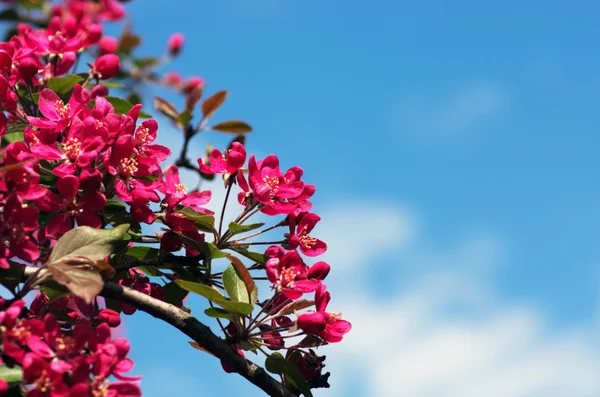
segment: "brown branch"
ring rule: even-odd
[[[262,368],[241,356],[224,340],[215,335],[208,327],[186,312],[172,305],[131,289],[112,282],[107,282],[100,294],[101,296],[129,304],[149,314],[170,324],[188,336],[209,352],[224,362],[226,365],[271,396],[296,397],[296,395],[272,377]],[[24,267],[23,279],[30,277],[38,269],[31,267]]]

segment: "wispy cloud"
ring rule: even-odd
[[[412,234],[404,217],[391,205],[370,205],[369,218],[377,221],[376,230],[397,230],[382,241],[368,227],[354,234],[355,241],[347,239],[349,228],[342,223],[334,224],[341,219],[353,219],[366,203],[349,204],[344,210],[336,210],[334,216],[323,213],[331,228],[319,234],[333,246],[329,261],[342,272],[349,266],[343,282],[332,287],[335,309],[344,309],[344,316],[353,322],[354,329],[341,344],[327,348],[333,388],[326,394],[420,397],[472,397],[484,395],[494,397],[552,397],[557,396],[588,397],[600,395],[600,354],[594,329],[570,327],[555,330],[544,317],[542,308],[527,304],[502,300],[490,272],[475,270],[493,268],[506,247],[502,241],[489,236],[473,237],[451,250],[440,250],[429,246],[420,236],[409,244],[404,236]],[[392,258],[402,251],[411,258],[409,266],[424,269],[408,280],[400,280],[400,273],[384,272],[386,278],[394,278],[405,287],[384,298],[377,293],[369,293],[365,285],[365,274],[378,271],[378,263],[367,258],[387,253]],[[355,251],[359,244],[361,255],[345,255],[345,250]],[[392,267],[408,266],[398,259]]]
[[[505,88],[498,84],[482,81],[466,83],[448,93],[432,92],[425,94],[408,95],[395,104],[391,110],[392,125],[395,131],[399,130],[404,133],[432,141],[446,141],[467,135],[482,127],[504,113],[509,107],[509,96]]]

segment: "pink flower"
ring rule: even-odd
[[[313,213],[303,213],[297,216],[290,215],[288,216],[290,232],[287,242],[288,247],[293,250],[299,247],[304,254],[311,257],[317,256],[323,254],[327,249],[327,245],[322,241],[314,237],[309,234],[321,218],[317,215]]]
[[[332,343],[342,341],[343,336],[351,330],[351,323],[341,319],[341,313],[330,313],[325,311],[330,300],[330,295],[323,283],[318,288],[315,295],[315,304],[317,311],[315,312],[300,314],[297,320],[297,326],[304,331],[310,333],[319,335],[324,341]]]
[[[141,123],[135,133],[135,150],[137,154],[156,159],[158,161],[164,161],[171,155],[171,150],[164,146],[151,144],[156,139],[158,128],[157,122],[152,118]]]
[[[75,118],[63,139],[63,143],[52,142],[51,144],[45,143],[48,139],[45,135],[46,130],[34,131],[30,129],[26,130],[26,140],[30,146],[32,153],[44,160],[57,161],[63,161],[63,163],[55,167],[51,172],[55,175],[61,177],[77,173],[77,168],[83,168],[88,167],[91,163],[97,159],[99,153],[104,146],[107,139],[107,134],[105,128],[100,128],[93,117],[86,117],[83,121],[78,118]]]
[[[96,74],[99,78],[104,80],[109,79],[113,77],[119,72],[120,68],[120,61],[118,56],[114,54],[105,54],[96,59],[93,65],[92,72]]]
[[[5,203],[3,215],[3,227],[0,229],[2,237],[6,239],[9,243],[11,256],[15,256],[28,261],[34,261],[39,257],[40,251],[38,243],[31,233],[39,227],[38,222],[39,213],[36,208],[22,203],[15,195],[11,195]]]
[[[294,175],[289,170],[285,175],[280,171],[278,158],[274,155],[267,156],[264,160],[256,161],[254,154],[249,159],[248,170],[248,183],[240,172],[237,176],[238,183],[245,192],[252,191],[253,196],[256,200],[264,205],[263,211],[272,214],[288,214],[292,213],[298,209],[298,205],[294,200],[302,195],[305,184],[302,181],[289,178]],[[244,203],[245,198],[245,194],[241,192],[237,199]]]
[[[308,267],[296,251],[288,251],[279,258],[275,257],[268,260],[266,264],[266,271],[269,281],[281,292],[288,298],[292,300],[299,299],[304,293],[316,291],[320,284],[320,280],[311,280],[307,279]]]
[[[90,226],[96,228],[102,228],[102,223],[101,218],[95,212],[103,209],[106,204],[106,199],[104,195],[96,190],[98,186],[93,189],[84,190],[82,197],[79,200],[78,195],[80,187],[80,178],[70,175],[59,179],[56,185],[60,195],[49,192],[45,198],[39,200],[41,208],[49,212],[60,212],[49,221],[46,228],[46,234],[50,237],[58,238],[74,227],[74,219],[79,226]],[[82,178],[88,178],[90,173],[95,171],[84,170],[82,174]]]
[[[67,104],[62,101],[55,92],[47,88],[41,91],[38,103],[40,112],[46,119],[27,116],[27,120],[35,127],[53,129],[56,131],[61,131],[67,128],[78,113],[86,106],[90,99],[90,94],[78,84],[74,88],[72,96]]]
[[[181,33],[174,33],[169,39],[167,45],[168,43],[168,49],[170,54],[175,56],[179,54],[183,45],[184,41],[184,35]]]
[[[230,149],[225,151],[225,153],[221,153],[217,148],[213,150],[210,155],[210,162],[205,165],[202,158],[198,159],[198,163],[201,171],[206,174],[213,174],[224,173],[233,174],[243,167],[246,159],[246,151],[243,145],[238,142],[233,142]]]
[[[210,201],[212,194],[211,190],[187,194],[187,189],[184,184],[181,183],[178,168],[174,165],[168,168],[165,174],[165,201],[170,209],[179,204],[192,208],[197,211],[203,212],[207,212],[207,210],[201,207]]]

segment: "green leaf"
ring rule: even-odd
[[[209,128],[216,131],[237,134],[242,134],[247,133],[252,131],[252,127],[248,124],[242,121],[236,120],[230,120],[232,121],[227,121],[219,123]]]
[[[186,126],[187,126],[190,121],[192,117],[190,112],[189,111],[185,111],[181,113],[177,119],[178,123],[185,127]]]
[[[184,289],[202,296],[216,304],[231,312],[234,312],[240,315],[245,316],[249,315],[253,310],[253,306],[247,303],[230,301],[225,298],[220,292],[215,289],[202,284],[183,280],[176,280],[175,282]]]
[[[231,222],[228,227],[233,236],[234,235],[254,230],[261,227],[265,225],[265,223],[258,223],[246,225],[240,225],[234,222]]]
[[[0,379],[4,380],[8,383],[17,383],[23,381],[23,371],[21,367],[15,366],[11,368],[3,364],[0,368]]]
[[[180,237],[182,241],[190,246],[195,250],[203,254],[207,258],[214,259],[218,259],[227,257],[227,253],[218,249],[215,244],[202,241],[198,241],[191,238],[179,232],[175,233]]]
[[[182,288],[174,282],[170,282],[163,286],[164,301],[173,305],[179,305],[182,301],[187,295],[188,291]]]
[[[154,267],[142,266],[138,266],[135,268],[141,271],[148,276],[154,277],[158,277],[163,276],[163,273],[158,269]]]
[[[115,113],[120,114],[125,114],[125,116],[134,105],[130,102],[126,100],[116,97],[109,96],[104,99],[113,105]],[[150,118],[151,116],[144,112],[140,112],[139,117],[142,118]]]
[[[126,87],[122,84],[117,82],[111,81],[105,81],[99,84],[100,85],[107,87],[105,88],[114,89],[120,89]]]
[[[269,257],[263,254],[255,252],[248,251],[246,248],[239,246],[236,246],[232,247],[228,247],[231,249],[237,252],[245,257],[254,261],[261,264],[265,264]]]
[[[100,260],[113,253],[116,243],[121,240],[129,228],[129,224],[124,224],[115,228],[109,229],[97,229],[90,227],[84,226],[73,229],[64,234],[58,241],[52,252],[48,263],[61,261],[78,256],[87,258],[94,262]]]
[[[208,317],[225,319],[231,321],[233,321],[233,315],[227,311],[223,309],[217,308],[207,308],[204,312]]]
[[[247,303],[251,304],[248,292],[245,284],[241,277],[238,274],[235,267],[233,265],[229,265],[223,273],[222,279],[223,281],[223,285],[230,299],[234,301]]]
[[[182,280],[175,280],[175,283],[185,290],[195,293],[204,297],[213,302],[226,299],[219,291],[206,285],[194,282]]]
[[[134,65],[141,69],[157,65],[160,61],[160,58],[152,57],[143,57],[141,58],[133,59],[132,61]]]
[[[16,142],[20,142],[24,141],[24,132],[14,132],[10,133],[6,133],[2,138],[3,141],[6,142],[6,145]]]
[[[198,229],[204,231],[212,233],[217,235],[218,233],[214,226],[215,222],[215,217],[201,212],[198,212],[189,207],[185,207],[178,211],[178,212],[185,216],[187,219],[194,220]]]
[[[65,94],[69,92],[74,88],[76,84],[83,82],[83,78],[75,74],[71,74],[73,75],[68,75],[64,77],[51,77],[48,82],[48,88],[60,95]]]
[[[155,248],[144,246],[136,246],[132,247],[128,247],[126,251],[122,254],[133,257],[137,259],[147,259],[159,256],[160,250]]]
[[[313,397],[309,386],[299,369],[295,364],[287,360],[279,353],[272,353],[265,361],[265,367],[269,372],[280,375],[286,375],[286,379],[306,397]]]

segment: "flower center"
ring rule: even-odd
[[[279,187],[279,178],[273,176],[273,177],[266,176],[264,177],[263,178],[263,182],[268,185],[269,188],[271,192],[271,194],[275,194],[277,191]]]
[[[341,312],[339,313],[328,313],[329,315],[328,319],[327,317],[327,322],[328,324],[332,324],[336,322],[337,321],[342,319],[342,314]]]
[[[138,161],[133,158],[124,158],[120,160],[120,167],[123,173],[127,175],[128,176],[130,176],[134,174],[138,171]]]
[[[67,142],[64,145],[65,154],[66,156],[71,162],[75,162],[79,154],[81,149],[81,145],[82,145],[77,138],[69,138]]]
[[[317,244],[317,239],[309,235],[307,231],[306,232],[307,227],[305,225],[303,229],[298,235],[299,235],[299,244],[305,248],[310,248],[313,246]]]
[[[92,396],[95,397],[104,397],[108,395],[108,391],[109,383],[105,378],[100,376],[96,376],[92,382],[91,386],[92,388]]]
[[[183,184],[175,184],[175,191],[176,193],[185,194],[187,193],[187,189],[185,185]]]
[[[277,282],[278,285],[283,288],[287,287],[292,288],[294,283],[295,279],[301,275],[301,271],[296,271],[292,268],[284,268],[286,269],[282,269],[279,273],[279,279]]]
[[[51,381],[48,375],[47,374],[46,370],[43,370],[40,376],[35,380],[33,384],[35,388],[37,388],[40,392],[45,393],[50,389],[51,385]]]
[[[65,336],[63,337],[58,337],[54,340],[56,340],[56,347],[59,353],[62,353],[67,352],[71,350],[75,347],[75,342],[71,337]]]
[[[65,104],[59,99],[55,101],[55,107],[57,111],[61,118],[67,118],[70,112],[70,107],[69,103]]]
[[[139,127],[136,133],[136,146],[140,146],[148,143],[152,141],[152,137],[149,132],[149,129],[145,127]]]

